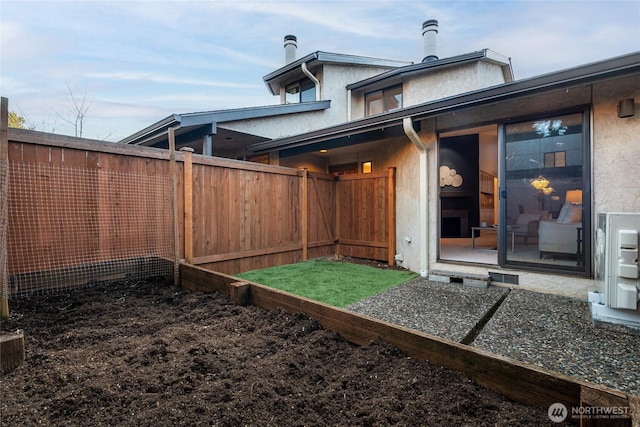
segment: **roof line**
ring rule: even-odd
[[[324,141],[334,137],[351,135],[363,131],[394,125],[401,123],[403,118],[408,117],[419,119],[444,112],[516,98],[533,92],[550,90],[582,84],[592,83],[601,80],[634,73],[640,73],[640,52],[635,52],[630,54],[538,76],[508,83],[408,107],[372,117],[368,117],[299,135],[267,141],[250,145],[247,148],[255,152],[267,151],[278,148],[291,147]]]
[[[483,50],[427,62],[409,65],[391,70],[386,72],[346,86],[347,90],[356,90],[393,77],[417,72],[431,68],[438,68],[450,65],[458,64],[462,62],[470,62],[483,59],[490,59],[496,62],[496,60],[488,57],[487,54],[488,49],[483,49]]]
[[[171,115],[118,142],[124,144],[140,144],[151,138],[155,137],[165,132],[168,128],[179,124],[184,127],[193,126],[200,126],[208,124],[251,119],[315,111],[322,110],[330,108],[330,100],[290,104],[282,104],[234,109],[224,110],[217,110],[202,112],[197,112]]]

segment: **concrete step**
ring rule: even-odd
[[[461,283],[464,285],[483,288],[488,287],[489,281],[489,274],[480,274],[463,272],[459,272],[440,270],[432,270],[428,276],[429,280],[445,283]]]

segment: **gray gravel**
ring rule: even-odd
[[[470,287],[454,283],[448,284],[435,282],[419,277],[394,288],[346,307],[348,310],[452,340],[461,342],[493,306],[499,304],[497,311],[492,315],[480,333],[470,345],[495,353],[594,383],[602,384],[640,397],[640,335],[616,331],[592,324],[588,304],[585,300],[494,286],[485,289]],[[500,298],[506,294],[506,298],[500,304]]]

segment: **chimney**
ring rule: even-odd
[[[424,57],[422,61],[423,63],[431,61],[437,60],[438,58],[436,50],[436,39],[438,31],[438,21],[434,19],[425,21],[422,25],[422,34],[424,42]]]
[[[296,56],[297,44],[297,40],[296,36],[292,35],[287,35],[284,37],[285,59],[286,65],[296,60]]]

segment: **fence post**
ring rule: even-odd
[[[395,263],[396,233],[396,167],[388,167],[387,190],[387,212],[388,246],[388,265],[392,267]]]
[[[8,292],[8,262],[7,257],[8,253],[7,246],[8,224],[8,206],[9,176],[8,147],[8,98],[2,97],[0,101],[0,318],[5,319],[9,319]]]
[[[301,221],[302,243],[302,257],[303,261],[306,261],[308,257],[308,172],[305,168],[302,173],[301,192]]]
[[[193,179],[192,158],[193,148],[189,147],[184,147],[180,149],[184,154],[184,242],[185,248],[184,250],[187,263],[191,264],[193,259],[193,254],[194,250],[193,245]]]
[[[174,236],[174,285],[179,287],[180,283],[179,265],[180,263],[180,243],[179,220],[178,211],[177,188],[177,170],[175,154],[175,129],[171,126],[168,130],[168,142],[170,154],[170,164],[171,186],[172,207]]]
[[[335,174],[334,181],[335,194],[334,198],[335,208],[334,207],[335,217],[335,230],[334,241],[337,242],[335,246],[335,253],[334,255],[336,259],[339,259],[341,255],[340,237],[341,223],[341,211],[340,206],[341,200],[340,193],[342,189],[342,185],[340,183],[340,176]]]

